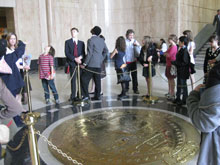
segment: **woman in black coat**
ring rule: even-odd
[[[149,62],[153,63],[152,64],[152,76],[153,78],[156,74],[155,69],[154,67],[158,60],[158,57],[156,48],[152,41],[150,36],[144,36],[143,42],[143,46],[142,46],[140,54],[139,59],[140,62],[143,67],[143,74],[141,74],[145,77],[147,84],[147,89],[148,89],[146,97],[149,97],[149,93],[150,89],[149,82],[150,81],[149,76]]]

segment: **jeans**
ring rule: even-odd
[[[130,75],[130,71],[132,71],[131,74],[132,79],[133,89],[134,91],[138,90],[138,85],[137,74],[137,63],[135,62],[131,62],[133,63],[127,64],[127,70],[129,73]],[[130,81],[126,82],[126,89],[129,89],[129,82]],[[134,71],[135,69],[136,71]]]
[[[185,102],[188,96],[188,90],[186,81],[188,81],[186,79],[182,79],[177,76],[177,91],[176,96],[178,100],[182,100],[180,98],[182,93],[182,96],[183,94],[182,101]]]
[[[45,99],[49,99],[50,97],[49,86],[50,88],[51,89],[54,96],[55,101],[56,100],[60,99],[59,98],[54,82],[54,80],[50,80],[42,79],[42,85],[44,89],[44,91]]]

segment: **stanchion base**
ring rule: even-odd
[[[152,97],[144,97],[143,100],[144,101],[151,104],[155,104],[159,99],[159,98],[155,96],[150,96]]]
[[[87,105],[88,103],[89,105],[89,99],[88,101],[78,100],[80,101],[76,101],[72,103],[73,105],[83,107]]]

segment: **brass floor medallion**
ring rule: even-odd
[[[166,112],[151,110],[137,109],[115,109],[103,111],[97,111],[77,116],[58,125],[50,134],[49,138],[56,146],[79,162],[88,165],[123,165],[150,164],[155,165],[170,164],[174,165],[179,164],[184,164],[196,156],[199,149],[200,136],[197,130],[187,121],[181,118]],[[50,149],[52,153],[58,160],[64,164],[70,164],[70,162],[54,151]]]

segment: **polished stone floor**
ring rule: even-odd
[[[158,103],[151,105],[143,101],[141,96],[146,94],[146,83],[144,77],[142,77],[142,67],[138,65],[138,78],[140,95],[135,94],[134,95],[130,85],[129,98],[122,100],[117,100],[117,94],[119,94],[121,90],[120,85],[116,85],[116,77],[114,68],[112,64],[108,63],[106,66],[108,76],[103,80],[103,86],[102,90],[104,94],[101,101],[93,101],[89,104],[83,108],[76,106],[71,105],[71,103],[67,101],[70,95],[70,85],[68,80],[69,76],[64,74],[62,69],[60,68],[57,70],[56,79],[55,81],[60,98],[61,105],[56,105],[52,101],[51,105],[46,105],[44,100],[43,93],[43,89],[41,85],[41,82],[38,78],[37,73],[33,72],[31,74],[31,79],[32,91],[31,93],[33,110],[41,113],[41,118],[36,125],[36,129],[43,133],[43,135],[49,138],[51,132],[62,123],[70,119],[75,119],[73,115],[78,115],[83,116],[87,113],[95,114],[98,111],[108,112],[112,111],[119,110],[125,111],[127,109],[135,111],[138,109],[143,109],[148,111],[163,112],[173,116],[183,119],[187,122],[189,122],[187,115],[187,111],[186,107],[175,106],[164,98],[164,94],[167,93],[168,85],[165,76],[164,77],[165,66],[161,65],[156,67],[157,75],[153,79],[153,95],[159,97]],[[25,146],[21,147],[19,152],[13,152],[9,151],[7,159],[8,162],[13,161],[17,164],[24,164],[30,162],[29,153],[27,145],[27,139],[25,136],[25,128],[21,128],[18,132],[16,137],[19,137],[14,142],[10,143],[11,147],[16,147],[20,142],[23,136]],[[40,137],[39,143],[39,147],[42,164],[51,164],[47,162],[56,160],[52,155],[49,150],[46,143]],[[202,70],[198,69],[195,78],[196,80],[200,80],[196,83],[198,84],[202,82]],[[183,161],[183,164],[196,164],[196,155],[195,157],[186,162]],[[63,144],[62,139],[56,138],[61,136],[56,135],[55,138],[49,139],[59,141]],[[121,163],[119,162],[115,164],[128,164],[130,163]],[[189,92],[192,88],[189,86]],[[96,138],[100,138],[100,144],[102,138],[98,137]],[[60,164],[52,162],[52,164]],[[155,164],[155,162],[151,162],[151,164]],[[136,162],[137,165],[141,163]],[[62,135],[66,137],[66,134]],[[78,137],[75,134],[74,137]],[[77,160],[80,162],[80,159]]]

